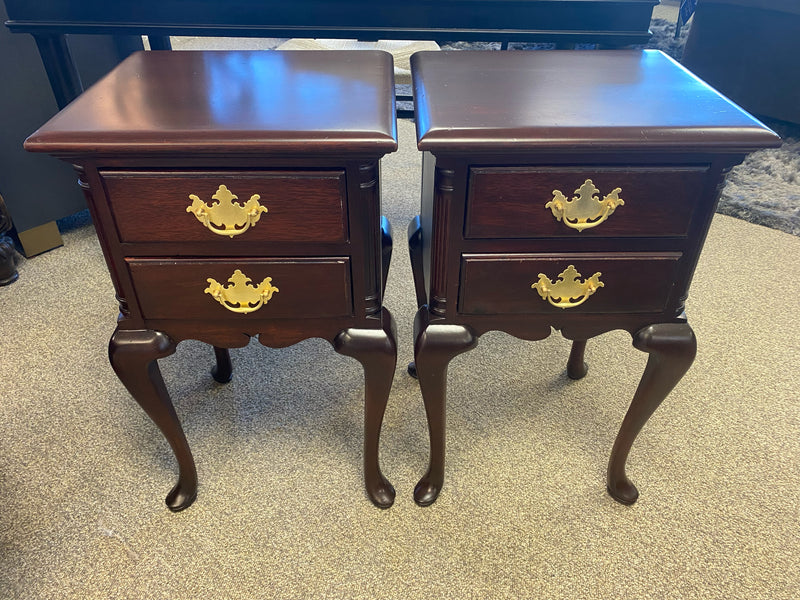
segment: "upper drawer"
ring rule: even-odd
[[[148,242],[171,241],[192,242],[213,241],[300,242],[335,243],[347,241],[346,191],[344,170],[324,171],[260,171],[178,172],[104,171],[100,173],[122,242]]]
[[[701,195],[708,168],[704,166],[666,166],[660,167],[485,167],[471,168],[465,227],[465,238],[514,238],[576,236],[627,237],[686,236],[694,208]],[[559,222],[548,203],[555,200],[566,210]],[[569,227],[565,220],[583,229]],[[618,197],[624,204],[614,202]],[[601,220],[607,210],[606,220]]]

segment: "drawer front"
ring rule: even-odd
[[[628,167],[553,167],[490,167],[472,168],[470,172],[465,231],[466,238],[521,238],[570,236],[587,237],[686,236],[696,204],[701,196],[708,169],[704,166],[638,168]],[[554,200],[556,190],[563,194],[561,203],[565,208],[565,217],[559,221],[547,204]],[[611,209],[603,221],[603,215],[616,196],[625,203]],[[583,227],[580,231],[568,225],[565,220]],[[583,225],[574,215],[583,215]],[[610,195],[609,201],[603,202]]]
[[[128,264],[142,313],[145,319],[223,319],[306,318],[348,316],[353,315],[350,260],[341,258],[246,259],[239,260],[191,259],[166,260],[154,259],[127,259]],[[213,279],[221,286],[227,288],[220,296],[221,301],[228,300],[228,306],[237,307],[242,300],[252,312],[236,312],[227,308],[212,294],[214,286],[208,279]],[[262,304],[253,288],[278,288]],[[238,282],[235,273],[239,270],[243,276]],[[250,282],[243,281],[244,277],[250,278]]]
[[[621,254],[617,256],[589,253],[559,255],[527,254],[496,255],[490,254],[475,254],[462,256],[459,298],[459,311],[463,314],[518,314],[605,313],[660,312],[664,310],[675,281],[680,253],[641,254]],[[582,284],[600,272],[596,279],[603,285],[586,294],[589,285],[570,290],[571,301],[558,295],[565,290],[559,278],[571,264],[578,273],[577,282]],[[553,302],[565,302],[580,305],[563,308],[555,306],[531,286],[540,282],[540,273],[548,278]],[[573,279],[567,274],[563,279]]]
[[[347,241],[346,185],[344,171],[327,171],[193,172],[161,172],[103,171],[101,175],[121,242],[217,241],[234,245],[237,241],[334,243]],[[208,215],[208,226],[203,222],[204,214]],[[191,207],[200,215],[187,211]]]

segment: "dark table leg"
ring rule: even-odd
[[[387,309],[382,308],[383,329],[348,329],[340,333],[333,341],[334,348],[341,354],[355,358],[363,365],[365,377],[364,473],[366,490],[372,502],[378,507],[387,508],[393,504],[395,497],[395,491],[392,485],[381,473],[379,465],[379,439],[383,418],[395,371],[397,354],[396,345],[396,330],[393,318]]]
[[[584,377],[588,371],[588,366],[584,360],[584,356],[586,344],[586,340],[574,340],[572,344],[571,350],[567,366],[567,374],[570,379],[578,380]]]
[[[427,303],[427,297],[424,278],[423,233],[419,215],[413,218],[408,227],[408,238],[409,252],[412,269],[412,274],[418,308],[420,308]]]
[[[444,478],[446,381],[449,362],[457,355],[472,349],[477,344],[477,338],[471,330],[459,325],[442,325],[430,324],[427,306],[418,311],[415,321],[415,356],[416,370],[427,415],[430,440],[430,461],[428,470],[416,485],[414,492],[415,502],[421,506],[428,506],[436,500],[442,487]]]
[[[423,233],[419,215],[413,218],[408,227],[408,243],[415,291],[418,308],[422,308],[427,302],[427,296],[425,288],[423,259]],[[412,377],[417,378],[418,376],[415,362],[412,361],[407,367],[407,371]]]
[[[197,488],[197,476],[194,461],[187,441],[166,388],[156,360],[171,355],[175,350],[175,344],[168,336],[158,331],[146,330],[117,330],[111,338],[109,346],[109,357],[114,371],[133,397],[142,407],[163,433],[173,450],[179,466],[178,482],[166,497],[166,503],[169,509],[177,512],[190,506],[196,498]]]
[[[171,41],[169,36],[160,36],[148,35],[148,40],[151,50],[172,50]]]
[[[631,447],[637,435],[650,417],[691,366],[696,354],[696,339],[693,331],[688,324],[673,324],[653,324],[637,332],[633,338],[633,346],[649,354],[645,370],[628,411],[624,419],[612,450],[608,468],[607,487],[609,494],[618,501],[624,504],[632,504],[638,499],[638,490],[626,476],[625,465]]]
[[[382,298],[385,293],[386,285],[393,249],[392,227],[389,221],[385,216],[380,216],[381,240],[382,279],[382,291],[381,289]]]
[[[230,382],[232,378],[232,373],[233,369],[229,351],[227,348],[215,347],[214,348],[216,363],[211,372],[212,376],[217,382],[222,384]]]
[[[33,34],[59,109],[63,108],[83,91],[82,83],[68,46],[65,35],[51,34]]]

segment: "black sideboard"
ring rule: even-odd
[[[150,35],[153,48],[168,48],[168,36],[204,36],[356,38],[361,40],[400,39],[447,41],[554,42],[562,44],[593,43],[616,47],[647,42],[650,36],[649,26],[653,8],[660,0],[406,0],[400,3],[365,0],[334,1],[326,0],[230,0],[222,3],[216,0],[112,2],[105,0],[37,0],[5,0],[9,19],[6,24],[12,31],[34,34],[59,105],[64,106],[82,90],[64,35],[78,33]]]

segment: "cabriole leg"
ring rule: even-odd
[[[397,355],[395,323],[389,311],[383,307],[382,312],[383,329],[348,329],[342,332],[333,341],[334,349],[341,354],[355,358],[363,365],[365,377],[364,473],[366,490],[372,502],[380,508],[388,508],[394,503],[395,491],[392,485],[381,473],[379,463],[379,439],[383,418],[395,371]]]
[[[166,497],[166,503],[169,509],[177,512],[190,506],[197,496],[197,476],[193,458],[183,431],[166,388],[156,360],[171,355],[175,350],[175,344],[168,336],[161,332],[150,330],[116,330],[109,343],[109,356],[113,369],[129,392],[163,433],[172,448],[178,463],[179,471],[178,482]]]
[[[626,475],[625,466],[630,449],[639,432],[660,404],[688,370],[694,359],[696,352],[696,339],[693,331],[687,323],[679,324],[670,323],[651,325],[637,332],[632,339],[634,347],[650,354],[641,380],[620,429],[612,450],[608,468],[607,487],[609,494],[618,501],[624,504],[633,504],[637,499],[639,494],[636,488]]]
[[[448,366],[452,358],[473,348],[477,342],[477,338],[470,329],[457,325],[429,325],[427,307],[423,307],[417,314],[415,321],[415,356],[416,370],[426,411],[430,440],[430,461],[428,470],[415,487],[414,494],[415,502],[422,507],[434,503],[440,492],[444,481],[446,384]]]

